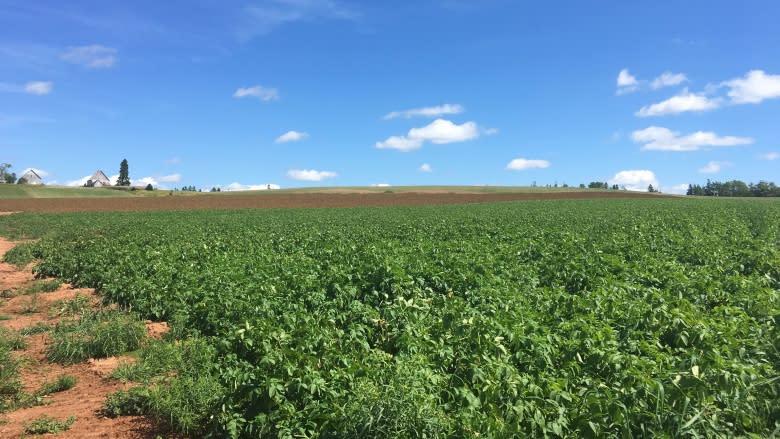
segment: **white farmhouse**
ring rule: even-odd
[[[25,179],[26,184],[39,185],[43,184],[41,177],[33,169],[29,169],[21,176],[19,180]]]

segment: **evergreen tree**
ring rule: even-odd
[[[119,176],[116,182],[116,186],[130,186],[129,171],[128,161],[124,158],[120,164]]]

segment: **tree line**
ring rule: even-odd
[[[760,181],[757,183],[751,183],[747,184],[740,180],[733,180],[724,182],[712,181],[708,179],[706,185],[690,184],[685,195],[708,196],[731,197],[780,197],[780,188],[774,182]]]

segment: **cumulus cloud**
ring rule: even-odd
[[[780,153],[776,152],[770,152],[763,154],[759,155],[759,159],[764,160],[772,161],[777,159],[780,158]]]
[[[277,190],[281,187],[277,184],[243,184],[236,182],[234,182],[225,186],[220,186],[220,190],[229,192],[236,191],[268,190]]]
[[[427,163],[423,163],[419,168],[419,171],[427,173],[429,173],[433,172],[433,170],[431,166]]]
[[[24,92],[29,94],[38,95],[46,95],[51,93],[53,88],[53,83],[48,81],[34,81],[32,82],[28,82],[24,87]]]
[[[635,114],[640,117],[647,117],[658,116],[688,112],[702,112],[718,108],[721,104],[721,100],[717,98],[712,99],[703,94],[695,94],[690,92],[685,88],[683,92],[673,97],[658,103],[643,107]]]
[[[686,194],[687,190],[688,190],[689,184],[685,183],[681,183],[667,187],[661,187],[661,191],[665,193],[676,194],[681,195]]]
[[[463,106],[458,104],[445,104],[437,106],[417,108],[401,111],[396,111],[389,113],[382,118],[388,120],[401,117],[404,118],[410,118],[419,116],[426,117],[439,117],[443,115],[453,114],[457,114],[461,113],[465,110]]]
[[[329,171],[320,171],[312,169],[311,170],[301,169],[303,170],[296,169],[287,171],[287,176],[291,178],[296,180],[307,181],[321,181],[325,179],[337,177],[337,173]]]
[[[628,69],[622,69],[619,74],[616,80],[617,88],[617,94],[624,94],[633,92],[639,89],[640,83],[635,76],[631,75]]]
[[[377,142],[375,146],[380,149],[395,149],[403,152],[407,152],[421,147],[424,142],[420,139],[411,139],[404,136],[392,136],[385,140],[381,142]]]
[[[680,133],[661,127],[652,126],[632,133],[632,138],[635,143],[642,144],[641,150],[670,151],[695,151],[705,147],[726,147],[753,144],[753,138],[745,137],[725,136],[721,137],[712,132],[706,132],[700,131],[687,135],[681,136]]]
[[[76,187],[84,186],[91,177],[91,174],[78,179],[65,182],[65,186]]]
[[[61,55],[61,59],[65,61],[83,66],[90,69],[109,68],[115,65],[118,59],[118,50],[114,48],[98,45],[88,45],[84,46],[70,47]]]
[[[161,183],[177,183],[181,181],[181,174],[175,173],[176,174],[167,175],[158,177],[158,181]]]
[[[546,160],[529,159],[521,158],[516,158],[507,164],[506,169],[518,171],[532,169],[545,169],[550,166],[550,162]]]
[[[650,83],[650,87],[655,90],[665,87],[678,85],[689,80],[686,75],[681,73],[676,73],[666,72],[661,75],[657,77]]]
[[[780,97],[780,75],[769,75],[761,70],[754,70],[749,72],[742,78],[738,78],[723,82],[721,86],[729,87],[728,95],[732,103],[737,104],[757,104],[766,99],[771,99]]]
[[[656,190],[659,186],[659,183],[654,173],[649,170],[625,170],[617,173],[607,182],[611,185],[617,184],[619,186],[624,187],[628,190],[637,191],[646,191],[651,183]]]
[[[426,142],[430,142],[436,144],[444,144],[467,141],[480,137],[480,129],[475,122],[466,122],[460,125],[444,119],[437,119],[430,124],[424,127],[410,129],[406,136],[392,136],[384,141],[376,143],[376,147],[382,149],[396,149],[404,152],[413,150],[419,148]]]
[[[235,98],[252,97],[256,98],[262,101],[270,101],[279,99],[279,94],[277,88],[269,88],[258,85],[259,86],[237,88],[233,95]]]
[[[731,162],[725,162],[710,161],[708,164],[698,170],[701,173],[715,173],[719,172],[722,168],[727,166],[731,166]]]
[[[299,141],[309,137],[309,134],[305,132],[292,131],[288,131],[280,136],[275,140],[275,143],[279,144],[283,143]]]
[[[379,183],[375,184],[371,184],[370,187],[390,187],[391,185],[387,183]]]

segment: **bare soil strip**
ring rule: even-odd
[[[58,437],[91,438],[154,438],[160,433],[155,425],[144,417],[128,416],[111,419],[99,416],[98,411],[110,393],[129,386],[106,378],[122,361],[133,361],[128,358],[114,357],[66,366],[48,362],[45,354],[50,335],[46,333],[25,337],[28,348],[14,353],[23,361],[20,369],[24,392],[35,392],[45,381],[54,381],[61,373],[76,377],[77,383],[73,388],[47,397],[44,405],[37,406],[0,414],[0,418],[6,421],[4,425],[0,425],[0,438],[15,438],[24,436],[24,424],[44,415],[63,420],[73,415],[77,418],[70,430],[60,433]],[[72,299],[79,295],[91,297],[94,305],[99,301],[93,289],[78,289],[64,283],[57,291],[46,293],[38,293],[35,299],[30,295],[20,295],[6,299],[0,299],[0,314],[10,318],[0,321],[0,325],[15,331],[40,323],[55,325],[58,319],[49,314],[50,307],[58,301]],[[29,266],[20,270],[10,264],[0,263],[0,291],[23,288],[34,280]],[[0,238],[0,259],[16,244]],[[164,324],[148,324],[151,335],[156,336],[165,331]],[[35,312],[30,312],[32,299],[36,301]]]
[[[479,194],[456,192],[435,192],[374,193],[275,193],[244,195],[223,194],[190,196],[99,198],[0,199],[0,212],[20,212],[141,211],[168,210],[266,208],[318,208],[404,206],[479,203],[483,202],[581,199],[659,198],[663,195],[626,191],[589,191]]]

